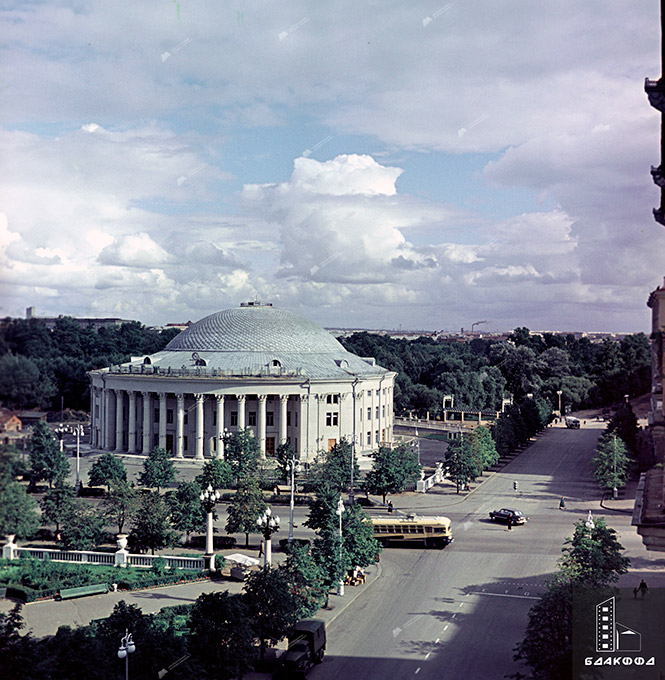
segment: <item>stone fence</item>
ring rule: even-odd
[[[117,538],[118,550],[114,553],[90,551],[82,551],[19,547],[15,544],[13,535],[8,536],[8,542],[2,547],[2,558],[10,560],[18,559],[22,557],[30,557],[41,560],[48,559],[58,562],[65,562],[83,564],[97,564],[111,566],[124,567],[128,566],[150,568],[157,559],[164,558],[167,568],[200,571],[207,568],[205,558],[132,554],[126,550],[127,542],[127,536],[121,533]]]

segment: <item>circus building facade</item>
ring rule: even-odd
[[[251,302],[203,318],[176,336],[163,351],[147,356],[133,357],[130,362],[90,372],[91,386],[91,444],[98,449],[119,453],[146,455],[155,447],[166,448],[176,458],[204,459],[223,456],[224,436],[247,427],[258,439],[262,456],[272,456],[279,443],[290,442],[301,461],[309,461],[344,438],[355,443],[358,454],[367,453],[392,440],[394,382],[396,374],[378,366],[373,358],[362,358],[348,352],[329,332],[305,318],[267,303]]]

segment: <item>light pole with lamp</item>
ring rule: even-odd
[[[81,486],[80,477],[80,438],[84,433],[84,429],[83,425],[80,424],[72,426],[69,430],[69,432],[76,435],[76,482],[75,487],[77,495]]]
[[[299,463],[295,456],[295,452],[292,458],[287,461],[287,465],[290,471],[290,504],[289,527],[288,541],[290,544],[293,540],[294,516],[294,504],[295,482],[295,473],[300,472],[301,468]]]
[[[129,676],[128,671],[128,664],[129,654],[133,653],[136,648],[134,643],[132,639],[132,633],[131,635],[126,628],[126,634],[121,640],[121,644],[119,649],[117,653],[120,659],[125,659],[125,680],[128,680]]]
[[[215,569],[214,561],[213,521],[213,512],[215,505],[221,497],[219,491],[215,491],[209,483],[206,490],[200,494],[200,499],[207,514],[206,552],[205,556],[208,560],[208,567],[211,572]]]
[[[339,533],[340,549],[339,547],[340,555],[340,564],[341,566],[342,558],[343,543],[342,538],[342,517],[344,510],[344,503],[340,495],[340,497],[336,511],[336,513],[339,517]],[[337,594],[342,597],[345,593],[343,573],[338,584],[338,590]]]
[[[62,453],[64,449],[64,434],[69,431],[67,427],[60,423],[60,425],[54,430],[58,437],[59,441],[59,449]]]
[[[279,530],[280,522],[279,516],[273,515],[270,507],[267,507],[263,515],[256,520],[257,524],[261,529],[264,539],[264,569],[271,567],[272,551],[271,535]]]
[[[352,392],[353,422],[352,420],[353,435],[351,453],[350,485],[349,499],[351,505],[354,503],[354,464],[355,460],[357,436],[356,431],[356,413],[357,409],[356,398],[356,387],[359,382],[357,375],[352,383]]]
[[[562,406],[561,404],[562,390],[557,390],[558,399],[559,409],[558,407],[559,413],[559,417],[563,416],[562,415],[561,410]]]

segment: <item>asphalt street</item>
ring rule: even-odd
[[[395,500],[398,509],[426,514],[444,514],[452,519],[456,541],[443,550],[401,547],[384,549],[381,562],[383,576],[337,618],[328,631],[330,643],[326,661],[311,674],[312,680],[321,680],[345,677],[365,680],[414,677],[440,680],[466,678],[497,680],[519,669],[513,659],[513,648],[523,637],[529,609],[544,590],[545,580],[555,571],[565,537],[572,535],[574,522],[586,518],[588,511],[607,516],[608,524],[619,531],[619,539],[641,569],[652,567],[651,582],[663,581],[662,561],[649,556],[630,526],[630,514],[600,510],[600,494],[590,477],[589,463],[603,424],[592,423],[582,430],[550,429],[502,470],[490,477],[463,499],[442,490],[424,495],[410,494]],[[528,524],[511,530],[488,519],[489,510],[502,507],[517,507],[530,517]],[[642,572],[623,576],[621,585],[638,581]],[[560,496],[566,496],[566,510],[557,509]],[[519,493],[513,492],[513,481],[519,481]]]

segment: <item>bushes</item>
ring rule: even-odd
[[[53,598],[60,588],[52,588],[37,590],[24,585],[12,584],[7,584],[6,597],[9,599],[16,599],[24,603],[29,603],[42,599]]]
[[[207,572],[183,571],[182,570],[170,571],[163,574],[157,574],[150,570],[139,570],[131,569],[122,569],[120,575],[117,570],[114,574],[119,590],[127,590],[129,591],[144,588],[172,584],[181,582],[196,581],[208,578]]]

